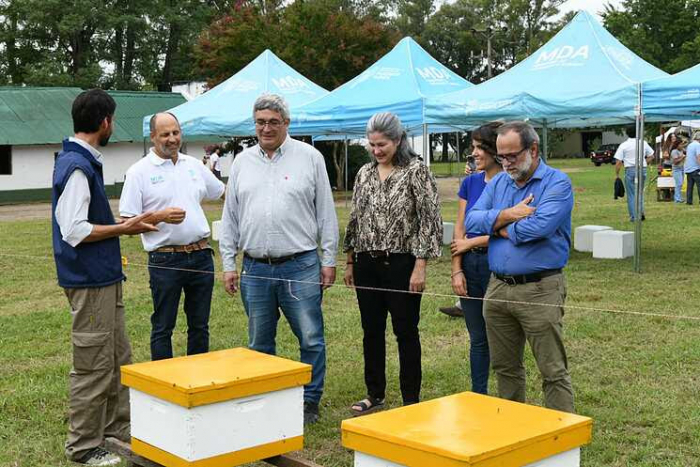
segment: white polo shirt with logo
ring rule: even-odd
[[[202,200],[214,200],[220,198],[224,192],[225,186],[201,161],[179,152],[176,165],[169,159],[163,159],[151,150],[146,156],[129,168],[121,195],[119,209],[121,217],[132,217],[145,212],[153,212],[172,207],[180,208],[186,211],[185,220],[179,224],[170,224],[163,222],[157,225],[160,231],[141,234],[144,249],[149,252],[165,246],[187,245],[208,237],[210,233],[209,225],[201,205]]]

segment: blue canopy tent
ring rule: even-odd
[[[473,88],[428,99],[426,103],[426,119],[430,124],[453,125],[469,125],[480,124],[495,119],[526,119],[539,126],[560,127],[581,127],[631,123],[635,121],[639,97],[639,86],[642,81],[668,76],[665,72],[649,64],[625,47],[586,11],[580,11],[559,33],[529,57],[503,73]]]
[[[515,119],[528,120],[535,125],[543,127],[543,147],[547,150],[547,127],[583,127],[630,123],[635,122],[637,130],[637,211],[641,211],[643,127],[641,83],[648,80],[665,77],[669,75],[646,62],[624,46],[604,28],[587,11],[580,11],[559,33],[532,55],[504,73],[473,88],[428,99],[426,106],[426,118],[429,123],[441,125],[474,125],[497,119]],[[635,232],[635,270],[640,271],[641,216],[637,216]]]
[[[334,135],[339,138],[350,136],[357,137],[364,135],[366,123],[375,112],[388,111],[397,114],[410,134],[422,134],[424,129],[424,102],[429,97],[474,86],[453,72],[429,55],[419,44],[409,37],[405,37],[389,52],[358,76],[334,90],[324,97],[302,107],[292,116],[291,133],[316,136],[323,135]],[[442,131],[455,131],[451,128],[443,128]]]
[[[642,84],[642,107],[645,118],[657,120],[662,119],[667,120],[700,119],[700,64],[668,77],[648,81]]]
[[[169,110],[179,119],[184,135],[250,136],[255,134],[252,112],[254,101],[262,94],[267,92],[281,95],[286,99],[292,112],[300,106],[326,95],[327,91],[306,78],[288,65],[269,50],[265,50],[258,57],[237,73],[225,81],[193,100]],[[143,119],[143,134],[148,137],[150,115]]]

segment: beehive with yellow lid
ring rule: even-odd
[[[221,467],[238,465],[303,448],[303,385],[311,381],[311,366],[243,348],[236,348],[216,352],[123,366],[121,370],[122,384],[130,388],[131,408],[132,450],[136,453],[168,467]]]
[[[347,448],[355,450],[355,467],[542,467],[577,467],[580,462],[580,447],[591,442],[592,422],[590,418],[467,392],[366,416],[342,421],[342,444]]]

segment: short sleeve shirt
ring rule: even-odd
[[[467,176],[462,182],[457,195],[468,202],[465,210],[465,219],[466,221],[466,216],[470,210],[475,204],[486,186],[485,178],[486,174],[485,172],[481,172]],[[479,235],[477,235],[467,232],[467,237],[471,238]]]
[[[152,151],[148,155],[128,169],[120,200],[119,211],[122,216],[132,217],[148,211],[153,212],[172,207],[180,208],[186,211],[185,220],[179,224],[158,223],[159,231],[143,233],[141,236],[145,251],[152,251],[164,246],[187,245],[208,237],[210,233],[209,224],[200,203],[205,199],[219,199],[226,188],[198,159],[182,154],[178,155],[177,163],[161,158]]]

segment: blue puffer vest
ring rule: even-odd
[[[88,223],[99,225],[114,225],[115,221],[105,192],[102,166],[87,149],[76,143],[64,139],[63,149],[57,156],[54,167],[52,191],[52,222],[53,246],[59,285],[65,288],[78,288],[103,287],[124,280],[121,263],[120,245],[117,237],[89,243],[84,242],[74,247],[63,241],[55,215],[56,205],[71,174],[77,169],[82,171],[87,177],[91,196],[88,212]]]

